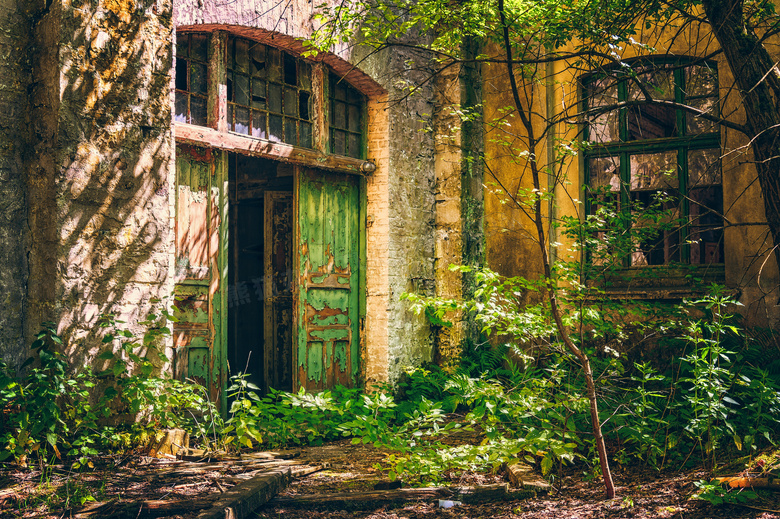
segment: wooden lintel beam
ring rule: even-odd
[[[175,122],[174,131],[176,142],[210,148],[216,148],[242,154],[316,168],[330,170],[350,174],[366,175],[362,170],[363,160],[348,157],[324,154],[320,152],[277,142],[273,142],[226,132],[220,132],[214,129]]]

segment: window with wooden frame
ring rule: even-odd
[[[309,64],[283,51],[244,38],[229,38],[228,43],[227,82],[228,130],[276,142],[282,142],[306,148],[313,148],[312,115],[312,91],[311,68]]]
[[[363,117],[366,101],[364,96],[350,85],[334,74],[330,74],[330,101],[331,107],[330,130],[331,153],[357,158],[363,158],[363,142],[364,124]]]
[[[207,107],[208,85],[207,77],[208,65],[208,47],[209,35],[200,33],[185,34],[177,35],[175,67],[176,76],[175,81],[175,100],[174,121],[188,123],[196,125],[206,125],[207,119]]]
[[[591,143],[585,154],[586,170],[585,174],[586,210],[593,215],[599,205],[610,201],[624,214],[632,214],[634,234],[641,237],[633,241],[633,249],[624,260],[624,267],[681,264],[719,264],[724,262],[723,235],[723,212],[719,125],[711,119],[682,107],[689,106],[713,117],[719,116],[717,67],[708,61],[633,62],[630,73],[589,75],[583,82],[584,109],[587,115],[586,138]],[[656,233],[637,232],[649,220],[643,219],[642,210],[652,204],[663,207],[667,221],[676,223]]]
[[[236,134],[308,149],[323,148],[318,151],[354,158],[364,158],[366,122],[366,97],[346,81],[320,64],[312,63],[284,50],[242,37],[204,33],[182,33],[177,36],[175,121],[202,126],[209,126]],[[214,37],[225,54],[213,51],[226,59],[210,64],[208,51]],[[317,121],[328,120],[324,135],[317,135]],[[226,96],[219,98],[214,85],[224,85]],[[218,76],[211,79],[208,74]]]

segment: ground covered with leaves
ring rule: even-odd
[[[276,458],[286,458],[308,465],[323,465],[326,469],[296,479],[277,497],[258,510],[253,517],[303,519],[334,518],[511,518],[637,518],[644,517],[697,519],[714,518],[780,518],[780,494],[767,490],[757,490],[758,496],[744,503],[715,505],[692,497],[699,489],[695,483],[711,476],[702,469],[656,471],[645,466],[616,466],[614,475],[619,498],[603,500],[603,487],[597,479],[583,475],[583,466],[571,465],[554,479],[551,492],[522,500],[493,500],[477,504],[459,504],[443,509],[437,500],[415,500],[387,505],[364,499],[347,506],[291,505],[290,498],[308,495],[328,495],[345,492],[358,494],[389,485],[387,472],[377,467],[388,455],[368,445],[353,445],[347,439],[313,447],[307,447],[281,453]],[[0,473],[0,518],[116,517],[111,512],[88,514],[96,503],[115,502],[125,512],[130,504],[145,501],[183,503],[178,513],[156,517],[194,518],[199,511],[186,510],[186,505],[214,499],[240,479],[240,475],[258,469],[246,457],[196,462],[160,459],[134,454],[121,457],[103,458],[91,469],[75,472],[54,466],[46,474],[38,470],[5,468]],[[504,473],[472,472],[445,474],[439,484],[458,486],[492,485],[505,481]],[[136,517],[151,517],[147,513]]]

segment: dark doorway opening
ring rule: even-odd
[[[246,373],[249,380],[266,392],[270,389],[292,391],[293,241],[293,188],[294,176],[292,166],[269,160],[230,154],[229,159],[229,190],[230,194],[228,291],[228,358],[230,374]]]

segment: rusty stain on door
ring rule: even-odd
[[[359,178],[309,169],[302,169],[299,174],[297,196],[298,253],[297,348],[295,357],[297,385],[312,390],[322,389],[338,385],[355,386],[359,367],[359,250],[360,238],[359,217],[360,211]]]

